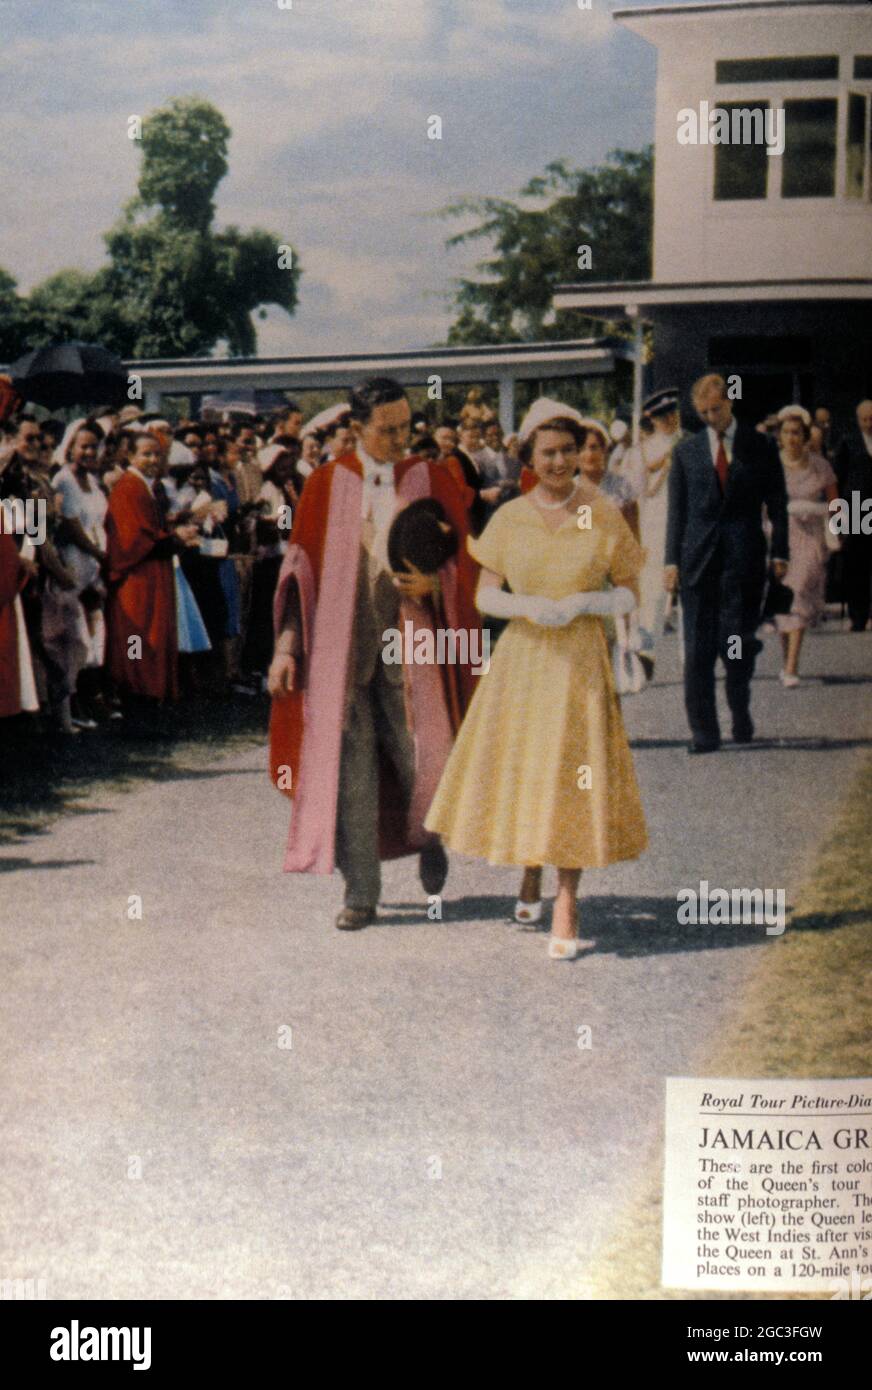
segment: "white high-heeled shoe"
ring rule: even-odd
[[[579,944],[577,938],[561,938],[550,935],[549,940],[548,954],[551,959],[558,960],[572,960],[577,957]]]
[[[533,902],[528,902],[518,899],[515,904],[514,915],[515,922],[524,926],[531,926],[539,923],[542,915],[543,903],[541,899]]]

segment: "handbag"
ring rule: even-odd
[[[648,676],[638,654],[640,642],[637,612],[634,611],[628,618],[615,618],[616,639],[613,651],[612,662],[616,690],[619,695],[639,694],[648,685]]]
[[[839,553],[842,549],[842,545],[841,536],[832,530],[830,524],[832,516],[829,512],[823,517],[824,529],[824,538],[827,551],[831,553]]]
[[[790,614],[794,598],[794,590],[775,577],[774,573],[770,569],[762,614],[762,620],[768,620],[775,616]]]

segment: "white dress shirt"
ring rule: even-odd
[[[377,461],[357,443],[356,454],[363,468],[362,515],[363,520],[371,519],[374,530],[372,553],[377,557],[382,568],[388,568],[387,549],[387,535],[396,510],[396,494],[394,482],[394,463]]]
[[[872,433],[861,432],[862,437],[868,454],[872,457]]]

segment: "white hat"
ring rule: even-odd
[[[613,420],[610,429],[610,434],[613,442],[618,443],[625,439],[628,433],[628,426],[626,422],[618,418]]]
[[[592,417],[582,417],[581,424],[587,429],[596,431],[601,437],[605,447],[608,447],[610,437],[608,430],[602,422]]]
[[[279,456],[289,452],[285,444],[269,444],[262,448],[257,455],[257,463],[262,473],[267,473]]]
[[[67,462],[67,455],[76,435],[87,422],[85,417],[79,417],[68,424],[61,440],[54,450],[52,457],[52,462],[64,466]]]
[[[193,466],[195,462],[195,458],[193,452],[180,441],[174,440],[170,447],[168,458],[170,466],[178,467],[185,466]]]
[[[536,430],[549,422],[559,418],[572,420],[583,428],[586,422],[577,410],[552,398],[540,397],[529,408],[519,428],[519,438],[521,443],[525,443]]]
[[[343,418],[351,414],[351,406],[347,403],[338,403],[323,410],[311,418],[306,424],[302,433],[309,433],[320,430],[326,430]]]
[[[811,415],[805,408],[798,404],[792,404],[783,407],[777,414],[778,421],[782,421],[789,418],[798,418],[802,420],[807,429],[811,428],[813,421]]]

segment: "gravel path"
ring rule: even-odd
[[[660,1121],[663,1076],[688,1074],[762,952],[778,947],[762,928],[678,927],[675,894],[681,886],[786,887],[789,901],[872,739],[872,635],[843,635],[832,624],[808,643],[805,666],[817,678],[788,693],[778,683],[774,640],[769,638],[753,700],[759,744],[688,759],[674,640],[668,638],[660,681],[626,706],[653,846],[640,862],[584,876],[583,933],[596,947],[574,964],[548,962],[543,935],[520,932],[506,921],[518,886],[514,872],[453,859],[441,923],[428,923],[413,859],[386,866],[383,921],[358,935],[333,930],[341,882],[281,875],[287,806],[267,785],[259,750],[234,755],[209,771],[178,767],[176,780],[94,800],[0,858],[5,1074],[2,1089],[2,1278],[44,1278],[52,1298],[585,1297],[587,1271]],[[128,919],[128,899],[142,898],[142,921]],[[580,1050],[578,1028],[592,1029],[592,1046]]]

